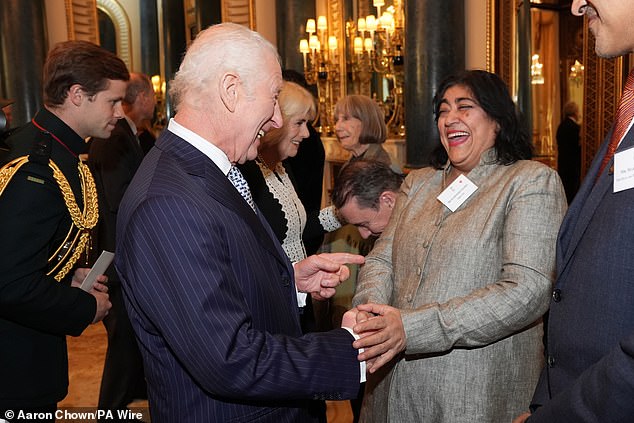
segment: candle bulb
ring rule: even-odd
[[[317,52],[320,48],[320,43],[317,36],[315,35],[311,35],[309,39],[309,47],[313,52],[314,53],[317,49]]]
[[[309,36],[313,34],[315,31],[315,20],[313,19],[308,19],[306,25],[306,31],[309,35]]]
[[[366,22],[365,18],[361,17],[360,19],[359,17],[357,24],[357,28],[363,38],[364,33],[366,30]]]
[[[325,16],[319,16],[317,22],[317,28],[318,30],[323,31],[327,30],[327,20]]]
[[[333,63],[336,61],[336,53],[338,46],[338,41],[336,37],[334,36],[329,36],[328,41],[328,47],[330,51],[330,56]]]
[[[303,56],[303,63],[305,69],[307,66],[307,55],[310,51],[308,40],[304,39],[300,39],[299,49]]]
[[[369,52],[373,51],[374,47],[373,45],[373,41],[371,38],[368,38],[364,39],[364,47],[367,52]]]
[[[355,37],[353,42],[354,48],[354,52],[359,55],[362,54],[363,50],[363,40],[362,38],[357,36],[358,37]]]
[[[153,91],[157,94],[161,93],[160,92],[161,79],[159,75],[153,75],[151,78],[151,82],[153,87]]]
[[[328,39],[328,45],[330,50],[336,50],[338,46],[338,41],[336,37],[334,36],[330,36]]]
[[[370,33],[371,38],[373,39],[374,37],[374,33],[377,29],[377,24],[376,19],[374,15],[368,15],[366,18],[366,28]]]
[[[392,26],[393,21],[393,17],[391,13],[386,11],[381,15],[380,20],[381,27],[386,30]]]

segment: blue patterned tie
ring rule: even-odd
[[[247,182],[239,170],[236,166],[232,166],[229,171],[227,176],[231,182],[249,205],[252,208],[254,212],[256,211],[254,202]]]

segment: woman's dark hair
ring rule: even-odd
[[[468,88],[471,92],[475,100],[490,118],[497,122],[499,129],[494,145],[497,155],[497,162],[506,165],[513,163],[518,160],[531,159],[533,152],[531,141],[527,126],[520,116],[504,82],[495,74],[481,70],[469,70],[446,78],[441,83],[433,99],[433,106],[435,121],[438,121],[440,107],[446,91],[453,86],[458,85]],[[442,144],[432,152],[431,163],[436,169],[444,167],[448,159],[448,154]]]

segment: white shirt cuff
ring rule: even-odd
[[[298,306],[300,307],[304,307],[306,306],[307,298],[307,293],[303,293],[298,291],[296,285],[295,287],[296,293]]]

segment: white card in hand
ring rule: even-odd
[[[99,257],[81,284],[80,288],[85,291],[90,291],[92,288],[98,276],[103,274],[111,263],[114,257],[114,253],[104,250]]]

